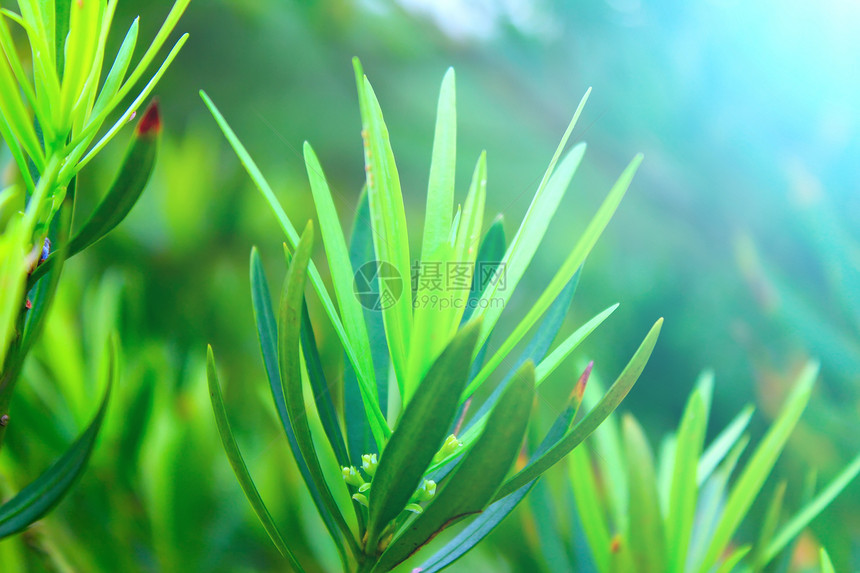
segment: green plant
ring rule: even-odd
[[[77,254],[105,236],[127,215],[140,195],[153,168],[160,124],[157,108],[153,105],[142,115],[118,175],[86,221],[74,229],[77,175],[136,114],[187,38],[182,35],[153,76],[114,123],[104,130],[108,118],[133,91],[155,58],[190,0],[177,0],[161,29],[136,65],[130,68],[138,33],[138,20],[133,21],[104,80],[105,48],[117,0],[65,0],[42,2],[19,0],[20,15],[4,8],[0,14],[0,133],[16,167],[10,181],[0,192],[0,397],[0,446],[11,421],[9,406],[26,357],[41,332],[66,259]],[[107,393],[91,425],[53,467],[0,508],[0,537],[20,531],[50,509],[63,496],[86,463],[102,421]],[[19,25],[30,45],[30,62],[18,54],[9,22]],[[115,372],[115,341],[111,347],[108,389]]]
[[[614,416],[607,420],[584,446],[575,450],[569,458],[570,480],[566,487],[572,488],[574,522],[563,526],[547,504],[535,504],[535,514],[541,523],[541,543],[548,548],[559,530],[573,531],[575,562],[553,558],[552,570],[590,570],[600,572],[681,572],[736,571],[759,572],[774,563],[787,570],[793,540],[860,472],[859,455],[822,490],[813,496],[814,483],[807,483],[806,502],[788,519],[783,521],[786,481],[778,483],[758,525],[758,538],[751,542],[736,540],[736,533],[753,506],[807,404],[819,371],[817,364],[809,363],[799,376],[778,417],[744,463],[739,463],[750,440],[745,432],[754,411],[749,405],[705,447],[705,439],[713,387],[713,375],[704,373],[689,399],[677,432],[664,439],[656,459],[639,423],[630,415],[624,415],[619,426]]]
[[[485,153],[479,157],[465,203],[454,212],[456,125],[454,73],[447,72],[440,93],[416,292],[402,285],[403,277],[411,276],[409,242],[399,177],[382,112],[372,88],[355,59],[367,182],[358,204],[351,240],[347,243],[326,178],[311,146],[305,142],[304,155],[338,308],[311,258],[314,228],[310,221],[300,237],[262,174],[209,98],[200,93],[247,171],[272,208],[288,239],[285,250],[288,267],[277,313],[273,309],[259,254],[251,252],[252,297],[263,357],[273,397],[296,462],[346,570],[384,572],[396,567],[450,524],[500,504],[516,504],[539,476],[582,442],[617,407],[642,372],[656,341],[663,319],[657,321],[615,383],[591,411],[570,428],[588,375],[583,375],[566,408],[528,465],[506,480],[527,428],[537,388],[618,305],[597,315],[548,352],[570,304],[583,263],[623,197],[642,158],[638,155],[627,167],[542,294],[498,348],[488,343],[507,301],[531,261],[586,149],[579,143],[561,157],[588,96],[583,98],[553,157],[520,228],[508,246],[500,219],[483,234],[487,173]],[[227,419],[211,347],[207,367],[213,408],[221,438],[239,482],[270,537],[295,570],[304,570],[269,514],[246,467]],[[337,408],[323,370],[304,296],[306,281],[312,284],[346,354],[342,412]],[[422,274],[427,266],[462,264],[466,269],[466,288],[437,294]],[[374,266],[366,286],[379,298],[363,308],[354,292],[363,277],[355,274],[369,262]],[[475,393],[497,372],[505,378],[479,408],[470,407]],[[546,316],[513,368],[505,361],[539,319]],[[503,269],[505,282],[484,279],[474,270],[484,263]],[[478,519],[489,531],[504,515],[483,513]],[[317,412],[306,408],[303,379],[309,380]],[[322,428],[327,445],[314,438],[309,419]],[[342,477],[324,471],[333,457],[342,469]],[[340,509],[351,496],[354,520]],[[450,555],[462,554],[462,546],[448,548]]]

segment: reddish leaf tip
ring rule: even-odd
[[[571,398],[581,403],[588,380],[593,367],[593,361],[590,361],[579,378],[574,388]]]
[[[161,126],[161,120],[158,108],[157,100],[154,100],[147,108],[139,122],[136,130],[138,135],[146,135],[152,133],[156,134],[160,132]]]

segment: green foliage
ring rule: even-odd
[[[860,473],[860,455],[831,482],[787,520],[783,520],[785,481],[777,487],[759,529],[759,539],[748,545],[735,540],[740,524],[746,519],[806,406],[819,368],[812,362],[801,373],[780,414],[748,459],[737,468],[740,457],[750,439],[742,434],[750,419],[751,410],[746,409],[704,449],[704,439],[713,384],[711,375],[703,376],[689,399],[677,433],[666,440],[655,463],[647,440],[632,416],[624,416],[621,447],[615,420],[611,418],[597,431],[603,439],[575,451],[569,462],[570,482],[585,541],[598,571],[762,571],[786,550],[792,540]],[[614,442],[610,449],[622,453],[618,463],[607,465],[597,445]],[[608,486],[621,482],[627,486],[618,496]],[[619,512],[619,505],[623,501],[629,513]]]
[[[11,185],[0,191],[0,373],[0,446],[6,434],[10,402],[26,358],[44,325],[65,261],[105,236],[125,218],[137,201],[153,169],[161,123],[154,104],[142,116],[117,177],[86,222],[73,232],[77,174],[134,116],[188,37],[183,35],[136,98],[112,125],[103,130],[107,119],[136,87],[190,1],[178,0],[157,35],[132,71],[127,74],[137,37],[137,20],[132,26],[99,90],[108,36],[113,24],[116,0],[39,2],[20,0],[20,14],[4,8],[0,16],[0,134],[14,162]],[[2,530],[5,535],[18,531],[38,518],[60,499],[85,465],[101,422],[103,408],[85,433],[50,470],[8,504],[19,509],[34,492],[44,492],[26,504],[35,509],[18,511],[14,524]],[[22,28],[32,55],[32,76],[28,73],[13,40],[10,22]]]
[[[471,289],[441,293],[434,307],[419,273],[417,291],[385,292],[384,277],[373,276],[368,283],[390,298],[363,310],[354,292],[359,253],[390,265],[403,284],[411,275],[409,240],[400,182],[389,135],[377,97],[355,59],[365,156],[366,190],[360,200],[351,245],[347,244],[320,161],[308,143],[303,151],[338,308],[310,258],[312,235],[310,222],[301,238],[245,148],[206,94],[200,94],[281,225],[292,252],[281,297],[277,331],[259,256],[252,250],[252,293],[262,352],[273,396],[295,459],[346,570],[385,572],[399,565],[454,522],[489,510],[472,523],[468,539],[434,557],[439,569],[455,561],[503,520],[545,472],[581,443],[623,400],[645,367],[663,323],[659,319],[601,403],[569,429],[581,401],[587,372],[577,385],[564,412],[525,468],[505,481],[528,428],[535,390],[616,308],[617,304],[590,320],[547,355],[568,310],[583,263],[629,187],[642,156],[632,160],[548,286],[505,342],[483,363],[487,341],[513,291],[528,266],[585,152],[584,144],[577,145],[559,161],[587,98],[582,100],[538,188],[535,199],[510,246],[506,248],[500,220],[483,233],[487,187],[487,155],[479,157],[464,205],[453,214],[456,131],[453,70],[446,74],[440,95],[420,263],[437,265],[464,264]],[[347,363],[342,388],[332,392],[319,366],[311,320],[301,320],[306,279],[312,284],[344,350]],[[293,560],[295,555],[273,524],[239,455],[217,391],[212,394],[222,440],[249,500],[281,552]],[[461,406],[497,372],[506,378],[479,409]],[[544,322],[515,368],[508,369],[505,359],[544,314]],[[502,265],[506,284],[480,277],[474,267],[477,262]],[[332,456],[342,464],[343,486],[337,486],[323,467]],[[386,388],[396,389],[400,402],[387,408],[393,417],[385,417],[381,399]],[[333,395],[344,394],[343,423],[332,419]],[[330,447],[316,441],[308,421],[319,418]],[[350,525],[341,511],[351,496],[356,520]],[[317,409],[310,409],[302,387],[308,379]],[[351,465],[344,465],[340,443],[349,443]],[[380,314],[385,339],[372,336]],[[363,443],[369,446],[359,463],[355,445]],[[214,366],[209,366],[210,387],[218,387]],[[364,440],[368,428],[374,443]]]

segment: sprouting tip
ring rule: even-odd
[[[145,135],[153,132],[157,134],[161,128],[161,122],[157,100],[153,100],[145,111],[138,124],[136,130],[139,135]]]

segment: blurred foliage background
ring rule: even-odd
[[[511,0],[355,0],[196,0],[178,26],[192,37],[157,89],[166,126],[155,176],[128,220],[107,239],[68,264],[57,305],[37,356],[32,357],[13,409],[33,432],[11,432],[5,456],[25,481],[49,462],[95,409],[100,330],[118,320],[124,355],[122,379],[90,470],[57,512],[25,536],[0,545],[0,557],[40,570],[279,571],[281,562],[247,506],[218,443],[203,379],[204,344],[211,342],[218,353],[236,431],[262,492],[279,523],[326,567],[333,557],[305,493],[287,494],[294,468],[268,402],[249,298],[248,255],[257,244],[268,268],[283,273],[280,230],[197,96],[202,87],[213,98],[262,168],[295,223],[314,216],[300,152],[302,140],[312,141],[348,222],[364,177],[351,56],[359,55],[383,105],[400,171],[411,227],[421,229],[438,83],[449,65],[457,68],[459,125],[459,197],[465,196],[471,163],[484,148],[488,153],[488,212],[505,212],[507,233],[514,233],[572,111],[588,85],[595,91],[573,138],[589,141],[589,151],[540,253],[510,304],[524,304],[548,279],[624,164],[639,150],[647,156],[628,196],[587,264],[567,330],[618,300],[623,305],[582,351],[607,376],[614,376],[656,316],[666,316],[665,328],[649,366],[622,408],[634,412],[653,439],[674,427],[698,372],[709,366],[717,372],[711,431],[721,428],[744,402],[757,402],[759,433],[778,407],[793,376],[809,356],[821,359],[823,373],[815,395],[776,472],[790,480],[788,503],[796,505],[807,470],[816,469],[822,484],[860,448],[860,85],[858,74],[860,7],[848,0],[784,2],[602,0],[588,3]],[[523,507],[480,550],[457,565],[484,571],[554,570],[539,558],[534,522]],[[846,571],[860,566],[860,488],[856,483],[813,526],[814,533]],[[170,6],[166,0],[119,2],[117,23],[141,14],[141,35],[151,38]],[[80,174],[79,187],[108,181],[125,144],[116,142]],[[336,378],[342,367],[336,340],[318,320],[327,367]],[[550,415],[553,386],[549,383],[541,407]],[[574,370],[561,369],[555,376],[569,383]]]

